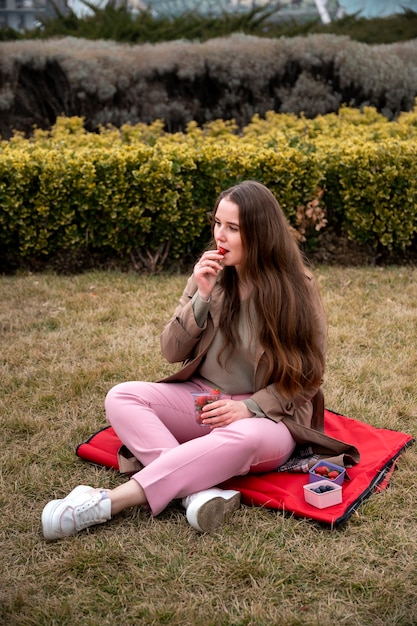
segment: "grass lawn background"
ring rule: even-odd
[[[114,472],[85,463],[75,456],[75,446],[105,424],[103,401],[109,387],[126,379],[156,380],[177,368],[164,362],[159,350],[159,332],[173,311],[187,278],[183,275],[144,276],[131,273],[93,272],[74,276],[58,276],[46,273],[0,277],[1,393],[0,410],[2,451],[0,531],[3,573],[0,589],[0,623],[13,626],[62,625],[124,625],[143,624],[220,625],[411,626],[417,623],[417,501],[415,484],[416,450],[414,445],[403,455],[387,490],[368,499],[344,527],[331,531],[312,522],[261,508],[241,507],[215,535],[198,535],[187,523],[182,508],[175,502],[155,519],[142,508],[129,509],[108,523],[53,544],[41,537],[40,517],[43,506],[53,497],[61,497],[78,484],[112,487],[126,480]],[[377,426],[417,434],[417,267],[333,267],[317,266],[314,271],[320,286],[329,321],[328,363],[324,389],[328,408]]]

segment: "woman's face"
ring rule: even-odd
[[[223,261],[224,266],[235,266],[237,270],[243,259],[243,247],[239,224],[239,206],[226,198],[220,200],[214,219],[214,238],[218,247],[223,247],[226,251]]]

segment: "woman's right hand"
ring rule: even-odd
[[[223,259],[223,255],[217,250],[205,251],[200,259],[194,267],[194,277],[197,284],[199,294],[202,299],[207,301],[210,297],[216,283],[218,274],[224,268],[220,261]]]

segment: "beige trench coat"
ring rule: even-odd
[[[297,444],[302,445],[312,444],[314,453],[324,456],[340,457],[347,466],[359,462],[359,452],[353,445],[327,436],[324,431],[324,400],[321,388],[314,389],[290,398],[284,397],[273,384],[263,387],[262,380],[265,369],[264,352],[260,347],[254,365],[255,391],[251,397],[270,420],[278,422],[282,420],[289,429]],[[200,328],[196,323],[191,300],[198,288],[192,275],[188,281],[175,312],[164,328],[160,338],[162,352],[169,363],[182,362],[182,367],[177,373],[165,378],[159,382],[174,382],[187,381],[195,375],[217,331],[224,298],[220,286],[216,286],[212,293],[209,314],[204,328]],[[327,337],[327,324],[315,280],[310,273],[305,272],[311,291],[311,297],[316,309],[316,320],[319,330],[322,349],[325,353]]]

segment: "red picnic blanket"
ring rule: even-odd
[[[329,436],[352,443],[360,450],[360,463],[346,470],[348,479],[343,482],[342,503],[320,509],[305,502],[303,486],[310,481],[308,473],[289,471],[278,471],[261,474],[252,474],[232,478],[219,486],[226,488],[238,490],[242,493],[242,503],[252,506],[262,506],[287,512],[299,517],[310,518],[334,527],[347,521],[365,499],[373,494],[386,488],[400,456],[414,441],[411,435],[398,431],[374,427],[358,420],[347,417],[326,409],[325,414],[325,431]],[[82,459],[114,469],[119,470],[118,452],[123,445],[110,425],[99,431],[77,447],[76,454]]]

